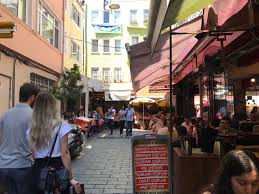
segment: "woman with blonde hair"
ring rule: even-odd
[[[27,130],[27,135],[33,154],[35,161],[34,167],[35,177],[38,182],[40,178],[41,169],[46,167],[47,162],[49,167],[56,169],[64,168],[67,170],[71,185],[73,185],[75,189],[76,193],[80,193],[80,185],[77,181],[72,178],[71,161],[68,144],[68,134],[71,130],[71,126],[67,123],[61,121],[60,113],[59,113],[55,97],[48,93],[44,92],[39,94],[36,99],[33,112],[31,128]],[[41,191],[37,187],[35,193],[40,194],[45,191]],[[61,192],[65,194],[68,193],[69,188],[66,188],[68,192]]]

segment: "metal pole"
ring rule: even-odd
[[[172,138],[173,124],[172,118],[173,110],[172,98],[173,92],[172,77],[173,76],[172,73],[172,64],[173,66],[172,61],[172,39],[171,30],[171,26],[169,27],[170,33],[169,32],[170,39],[169,37],[170,45],[170,80],[169,78],[170,84],[170,104],[169,102],[170,106],[170,118],[169,116],[170,123],[169,127],[170,137],[170,143],[172,142]]]

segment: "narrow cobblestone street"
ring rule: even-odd
[[[105,131],[90,138],[86,142],[84,149],[79,158],[75,159],[72,163],[74,177],[82,183],[84,183],[85,187],[86,194],[92,194],[90,193],[101,194],[110,194],[114,193],[119,194],[129,194],[133,193],[132,178],[132,171],[131,148],[131,138],[121,137],[119,135],[119,131],[116,129],[113,136],[109,135],[109,131]],[[146,131],[134,131],[134,134],[142,134],[146,133]]]

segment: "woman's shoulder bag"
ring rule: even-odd
[[[69,187],[70,183],[68,170],[65,167],[57,169],[54,168],[49,165],[50,164],[51,156],[53,152],[57,139],[59,133],[62,125],[62,122],[59,127],[58,131],[55,137],[52,147],[45,166],[43,168],[39,169],[39,175],[38,188],[40,191],[44,191],[50,193],[52,192],[55,193],[55,191],[67,191]]]

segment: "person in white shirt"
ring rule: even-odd
[[[133,109],[131,104],[129,104],[127,109],[125,111],[125,115],[126,131],[126,136],[132,136],[132,130],[134,117],[135,113],[134,109]]]
[[[125,111],[123,106],[122,106],[118,114],[119,120],[120,134],[121,137],[123,135],[123,131],[125,124]]]
[[[37,181],[39,180],[40,170],[41,168],[45,167],[47,161],[50,154],[53,143],[56,136],[57,138],[53,151],[50,157],[50,161],[49,166],[50,166],[56,169],[61,168],[66,168],[69,174],[70,182],[74,187],[76,191],[76,193],[80,193],[80,185],[77,181],[72,178],[71,164],[71,160],[69,151],[68,140],[68,134],[71,130],[71,126],[66,122],[62,122],[58,110],[56,101],[55,97],[50,94],[45,92],[46,93],[41,93],[37,96],[33,112],[32,119],[32,123],[31,128],[27,130],[27,138],[32,151],[35,162],[33,167],[34,171],[34,178],[36,182],[34,185],[37,185]],[[40,194],[44,193],[44,191],[40,191],[39,188],[35,188],[35,193]],[[70,188],[66,188],[67,190]]]
[[[111,131],[111,135],[113,135],[114,124],[114,120],[116,112],[116,111],[113,107],[112,105],[109,110],[108,108],[108,125]]]

